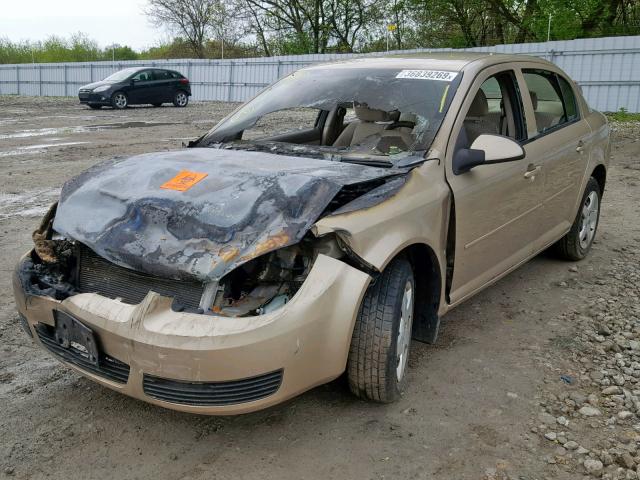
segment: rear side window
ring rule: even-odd
[[[564,101],[565,107],[565,112],[567,117],[567,121],[571,122],[578,119],[578,114],[577,103],[574,91],[568,81],[564,78],[560,76],[557,76]]]
[[[541,70],[523,70],[523,74],[532,103],[535,116],[538,134],[543,134],[562,125],[573,121],[578,118],[576,99],[572,89],[566,80],[552,72]]]
[[[170,72],[163,70],[156,70],[155,69],[154,74],[156,80],[168,80],[172,79]]]

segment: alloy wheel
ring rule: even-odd
[[[599,209],[599,199],[596,191],[591,191],[587,196],[583,205],[581,213],[581,221],[578,235],[581,248],[584,249],[588,248],[594,238],[598,221]]]
[[[127,105],[127,100],[126,96],[122,93],[117,93],[114,97],[114,103],[117,108],[125,108]]]
[[[396,349],[397,361],[396,375],[399,382],[404,376],[408,360],[408,354],[412,335],[413,305],[414,301],[413,296],[413,285],[411,281],[406,281],[402,300],[401,315],[397,339],[397,345]]]
[[[176,94],[176,104],[181,107],[183,107],[187,104],[188,100],[188,98],[186,94],[182,92],[180,92]]]

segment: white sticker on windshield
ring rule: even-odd
[[[396,78],[411,79],[433,80],[442,81],[451,81],[455,79],[458,73],[458,72],[447,71],[427,70],[401,70],[396,76]]]

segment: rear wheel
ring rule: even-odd
[[[405,258],[399,258],[392,261],[376,281],[367,291],[361,305],[353,332],[347,368],[348,379],[351,391],[358,396],[375,402],[388,403],[398,399],[406,384],[406,372],[411,339],[414,308],[415,283],[411,265]]]
[[[173,102],[174,106],[179,107],[186,107],[188,103],[189,99],[188,95],[183,91],[179,91],[175,94]]]
[[[127,107],[128,105],[128,99],[127,95],[123,92],[115,92],[112,96],[111,101],[112,107],[118,109],[123,109]]]
[[[101,109],[102,107],[102,105],[89,104],[89,107],[92,109]]]
[[[599,220],[601,193],[599,183],[592,177],[588,180],[579,210],[570,231],[561,239],[554,246],[557,252],[565,259],[575,261],[583,259],[589,251],[594,240]]]

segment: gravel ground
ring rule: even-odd
[[[30,234],[65,180],[99,161],[114,156],[180,148],[181,142],[200,136],[234,107],[224,103],[194,103],[184,110],[171,107],[91,111],[69,99],[0,97],[0,272],[0,432],[0,478],[45,478],[232,479],[410,479],[514,479],[640,478],[640,191],[640,124],[614,124],[614,148],[597,240],[589,257],[580,263],[562,262],[544,253],[444,317],[439,341],[433,347],[414,343],[410,363],[410,388],[400,401],[391,405],[371,405],[351,397],[343,379],[315,389],[287,403],[262,412],[236,417],[203,417],[164,410],[114,393],[74,374],[33,346],[18,327],[9,277],[18,256],[31,246]]]

